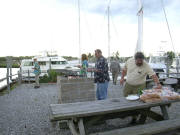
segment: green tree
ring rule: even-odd
[[[169,51],[165,53],[165,56],[167,56],[169,65],[171,65],[173,61],[173,58],[175,58],[175,53],[173,51]]]

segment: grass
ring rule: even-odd
[[[0,96],[2,96],[6,94],[9,94],[9,90],[6,88],[0,91]],[[18,83],[13,83],[12,85],[11,83],[10,91],[14,90],[18,85]]]

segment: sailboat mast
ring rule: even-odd
[[[79,29],[79,64],[81,64],[81,36],[80,29],[81,31],[80,22],[81,18],[80,17],[80,0],[78,0],[78,13],[79,19],[78,17],[79,21],[78,19]]]
[[[108,6],[108,63],[110,63],[110,17],[109,19],[110,6]]]
[[[138,17],[138,39],[136,48],[136,52],[142,52],[143,50],[143,10],[142,1],[140,0],[138,0],[138,15],[137,13]]]

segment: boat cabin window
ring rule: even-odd
[[[51,61],[51,64],[54,65],[60,65],[67,64],[67,62],[65,61]]]
[[[46,62],[45,61],[41,61],[39,62],[38,62],[40,66],[45,66],[46,64]]]
[[[33,66],[33,62],[29,61],[25,61],[27,62],[24,62],[23,66]]]
[[[151,63],[164,63],[165,65],[166,61],[166,58],[164,57],[151,57],[150,62]]]

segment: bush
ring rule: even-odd
[[[41,78],[40,78],[39,82],[42,83],[48,83],[50,80],[47,74],[46,74]]]
[[[57,82],[57,75],[58,75],[56,71],[54,70],[49,70],[49,72],[48,73],[50,82]]]
[[[48,72],[48,76],[46,73],[41,79],[40,77],[40,83],[47,83],[52,82],[56,83],[57,81],[57,75],[61,75],[59,76],[65,75],[62,73],[58,73],[54,70],[49,70]]]

